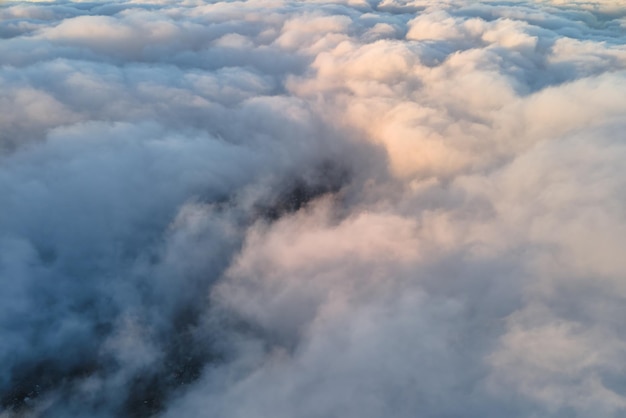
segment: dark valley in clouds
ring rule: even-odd
[[[623,417],[626,413],[626,7],[620,1],[296,0],[207,1],[133,0],[100,2],[8,1],[0,3],[0,418],[37,417],[409,418],[478,417]]]

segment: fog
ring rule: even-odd
[[[98,2],[1,2],[0,16],[0,418],[37,417],[411,418],[418,417],[619,417],[626,414],[626,257],[626,7],[614,1],[560,1],[360,0],[138,1]]]

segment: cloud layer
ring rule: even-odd
[[[626,413],[626,282],[626,168],[626,8],[613,1],[530,1],[382,0],[202,2],[193,1],[5,2],[0,9],[0,417],[257,417],[262,418],[391,417],[618,417]]]

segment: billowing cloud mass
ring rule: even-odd
[[[205,1],[121,1],[105,2],[4,2],[0,7],[0,417],[320,418],[511,417],[624,417],[626,411],[626,7],[620,1],[296,0]]]

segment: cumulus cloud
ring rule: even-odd
[[[0,417],[275,417],[588,417],[619,417],[626,412],[626,331],[624,327],[626,219],[626,143],[626,8],[612,1],[484,1],[471,4],[457,0],[175,1],[123,1],[107,3],[9,1],[0,5],[0,403]]]

